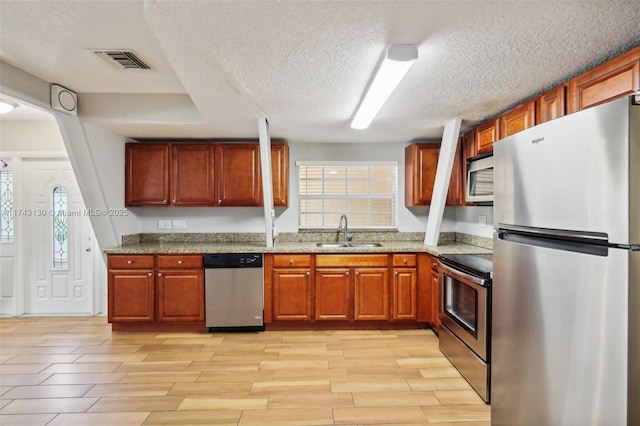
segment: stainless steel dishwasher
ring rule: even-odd
[[[210,331],[264,331],[264,325],[263,314],[264,310],[263,281],[263,255],[258,253],[218,253],[204,255],[205,279],[205,315],[206,325]]]

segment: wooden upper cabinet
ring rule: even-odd
[[[564,116],[566,113],[566,85],[561,85],[539,96],[536,101],[536,124],[538,124]]]
[[[476,155],[481,153],[493,151],[493,143],[500,139],[500,127],[499,129],[500,119],[496,118],[478,126],[475,131],[475,151]]]
[[[456,149],[451,175],[446,201],[446,205],[453,206],[458,206],[463,205],[464,199],[464,181],[462,173],[462,138],[460,136]]]
[[[273,200],[275,207],[284,207],[288,206],[288,181],[289,177],[288,172],[289,164],[289,155],[288,144],[284,143],[271,143],[271,150],[272,174]]]
[[[177,206],[215,206],[214,181],[214,145],[203,143],[176,143],[171,145],[171,204]]]
[[[535,125],[535,101],[530,101],[503,114],[500,118],[501,127],[499,137],[502,138],[512,135]]]
[[[429,206],[431,202],[440,151],[440,143],[416,143],[408,146],[405,150],[405,205],[410,207],[415,206]],[[461,146],[459,142],[455,154],[450,181],[447,194],[446,205],[461,205],[463,201],[463,196],[462,165]]]
[[[568,106],[568,112],[571,113],[615,99],[622,96],[630,95],[640,90],[640,46],[574,78],[569,83]]]
[[[405,206],[426,206],[430,205],[434,186],[440,146],[440,143],[414,143],[405,148]]]
[[[169,184],[170,176],[169,166],[170,154],[169,144],[159,143],[126,143],[125,148],[125,206],[135,206],[152,205],[163,206],[169,204],[170,196],[170,188]]]
[[[220,143],[216,145],[215,160],[215,171],[217,187],[217,206],[260,206],[262,202],[261,197],[260,159],[259,144],[253,143]]]

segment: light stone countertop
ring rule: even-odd
[[[448,254],[488,254],[493,253],[491,249],[455,241],[443,243],[435,247],[425,246],[423,242],[411,241],[383,241],[381,247],[353,248],[348,247],[342,248],[325,248],[317,247],[316,242],[277,242],[273,248],[267,248],[265,243],[253,242],[153,242],[129,244],[103,250],[108,254],[192,254],[215,253],[341,253],[380,253],[403,252],[425,252],[433,255]]]

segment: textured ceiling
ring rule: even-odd
[[[79,93],[80,112],[88,121],[128,137],[257,137],[257,117],[268,117],[272,136],[296,142],[405,142],[417,138],[441,136],[444,123],[455,117],[463,118],[463,130],[557,84],[602,61],[640,43],[640,1],[550,1],[202,1],[149,0],[143,1],[0,1],[0,60],[50,82],[58,83]],[[349,123],[387,46],[398,43],[416,44],[420,57],[367,130],[350,130]],[[94,49],[132,49],[153,68],[149,70],[118,71],[91,53]]]

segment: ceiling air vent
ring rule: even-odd
[[[106,50],[104,51],[94,51],[97,55],[112,65],[120,69],[150,69],[150,66],[145,63],[131,50]]]

